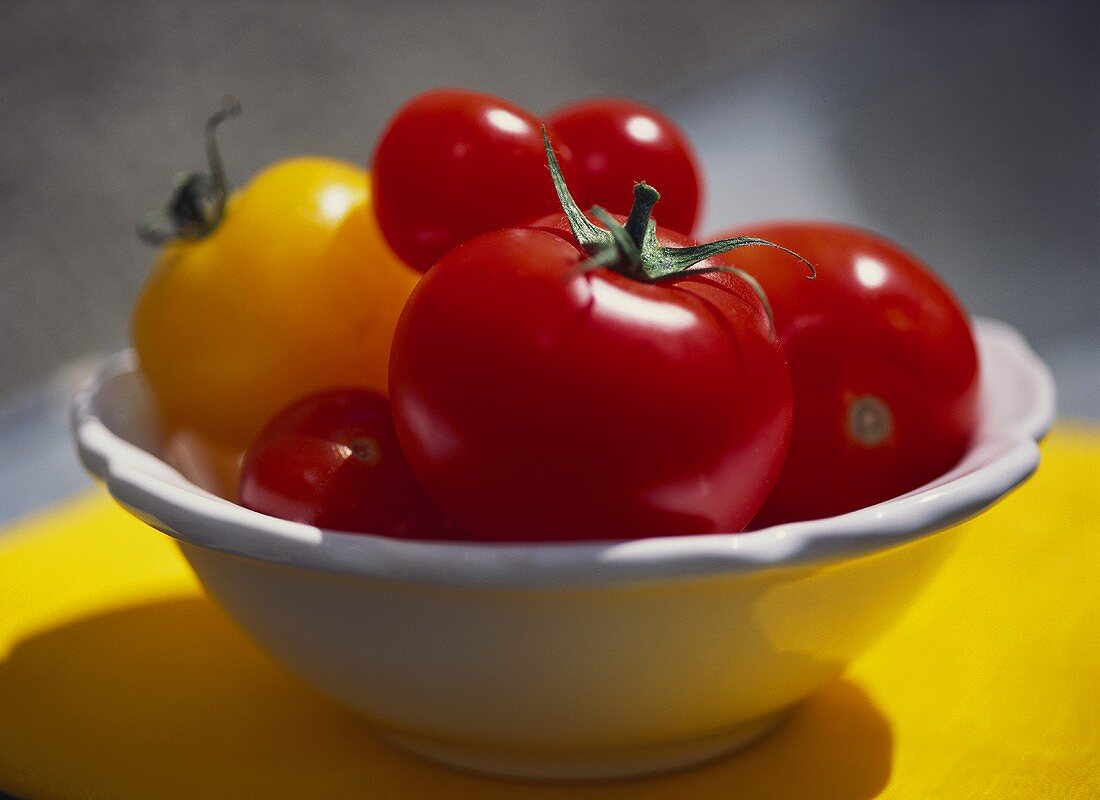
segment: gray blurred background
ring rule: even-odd
[[[4,109],[0,172],[0,401],[23,393],[81,355],[124,345],[130,309],[154,254],[133,236],[133,222],[141,211],[164,200],[175,171],[202,166],[201,123],[226,92],[242,98],[246,114],[224,129],[223,144],[230,175],[239,183],[270,161],[308,151],[365,163],[385,119],[411,94],[442,83],[497,93],[539,112],[574,97],[614,92],[649,100],[672,114],[695,140],[709,175],[705,230],[773,216],[829,217],[870,226],[914,250],[943,275],[974,313],[999,317],[1021,328],[1055,368],[1066,413],[1100,415],[1100,4],[1093,2],[976,2],[946,3],[780,0],[766,2],[506,2],[342,2],[323,5],[271,0],[264,2],[94,3],[0,3],[0,105]]]

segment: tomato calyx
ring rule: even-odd
[[[725,252],[747,246],[764,246],[774,248],[789,254],[806,265],[810,281],[817,275],[813,264],[794,251],[758,237],[740,236],[687,247],[670,247],[659,244],[652,210],[660,198],[660,193],[643,180],[635,184],[633,205],[624,223],[620,223],[604,208],[594,205],[588,213],[604,225],[598,226],[581,210],[570,193],[544,126],[542,132],[547,161],[557,196],[577,243],[590,257],[577,268],[580,273],[607,268],[638,281],[652,283],[693,275],[723,272],[736,275],[746,282],[760,298],[771,318],[771,309],[765,293],[755,278],[738,268],[729,266],[707,266],[691,269],[697,264]]]
[[[151,245],[158,246],[173,240],[198,240],[212,233],[223,218],[229,193],[229,186],[215,136],[216,129],[224,121],[241,113],[241,105],[235,98],[225,97],[221,107],[207,119],[204,135],[209,172],[180,173],[175,179],[171,197],[164,207],[153,209],[143,215],[137,225],[137,233],[142,240]]]

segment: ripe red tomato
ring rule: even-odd
[[[749,248],[717,257],[717,261],[737,265],[757,278],[770,299],[779,336],[788,360],[794,391],[794,423],[790,451],[778,484],[752,526],[832,516],[905,494],[950,469],[963,455],[977,423],[978,359],[967,316],[950,292],[924,264],[892,243],[863,230],[829,223],[780,222],[751,226],[745,229],[797,252],[817,266],[818,280],[808,285],[764,248]]]
[[[586,254],[571,235],[565,218],[558,214],[528,227],[489,232],[444,255],[417,286],[400,318],[391,357],[391,394],[398,434],[415,473],[450,516],[472,536],[488,540],[604,539],[741,530],[761,505],[782,468],[791,418],[790,384],[783,356],[761,301],[746,282],[730,274],[680,275],[659,283],[640,280],[610,268],[578,273]],[[677,245],[692,245],[688,238],[658,228],[658,240]]]
[[[553,112],[547,119],[547,126],[570,148],[587,201],[603,206],[613,213],[629,213],[632,198],[628,188],[642,178],[665,196],[656,218],[664,228],[690,234],[698,220],[702,191],[701,173],[692,147],[687,138],[673,122],[655,109],[634,101],[618,98],[594,98],[569,104]]]
[[[385,396],[360,389],[340,389],[309,395],[286,408],[269,423],[247,453],[242,470],[240,496],[243,505],[269,515],[335,530],[415,538],[446,538],[447,527],[444,517],[416,480],[400,448]]]
[[[439,89],[416,96],[397,112],[380,138],[372,162],[374,201],[380,228],[392,250],[409,265],[423,271],[453,247],[481,233],[527,222],[559,208],[552,185],[548,177],[539,121],[527,111],[491,95],[455,89]],[[558,147],[558,157],[568,178],[572,168],[569,148]]]

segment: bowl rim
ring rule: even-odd
[[[1016,330],[1002,322],[978,318],[973,326],[982,356],[983,393],[997,390],[988,384],[987,358],[1011,369],[1031,390],[1022,407],[981,435],[961,464],[933,482],[897,498],[831,518],[779,525],[748,532],[551,543],[490,543],[451,541],[413,541],[320,529],[254,512],[199,488],[156,456],[110,428],[104,420],[105,388],[117,379],[136,378],[136,355],[129,349],[115,353],[79,388],[72,405],[73,435],[81,462],[92,475],[102,480],[113,497],[142,520],[182,542],[259,561],[322,572],[420,584],[469,587],[580,588],[659,580],[708,577],[802,566],[858,558],[898,546],[951,527],[981,512],[1028,478],[1039,465],[1038,442],[1054,422],[1055,392],[1051,373]],[[975,467],[964,466],[983,447],[987,460]]]

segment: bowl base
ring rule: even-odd
[[[701,738],[614,749],[585,751],[529,751],[478,746],[420,736],[409,732],[384,729],[377,731],[382,738],[396,747],[428,761],[458,770],[527,781],[563,782],[602,781],[646,777],[679,770],[713,760],[746,746],[770,731],[785,717],[785,710]]]

